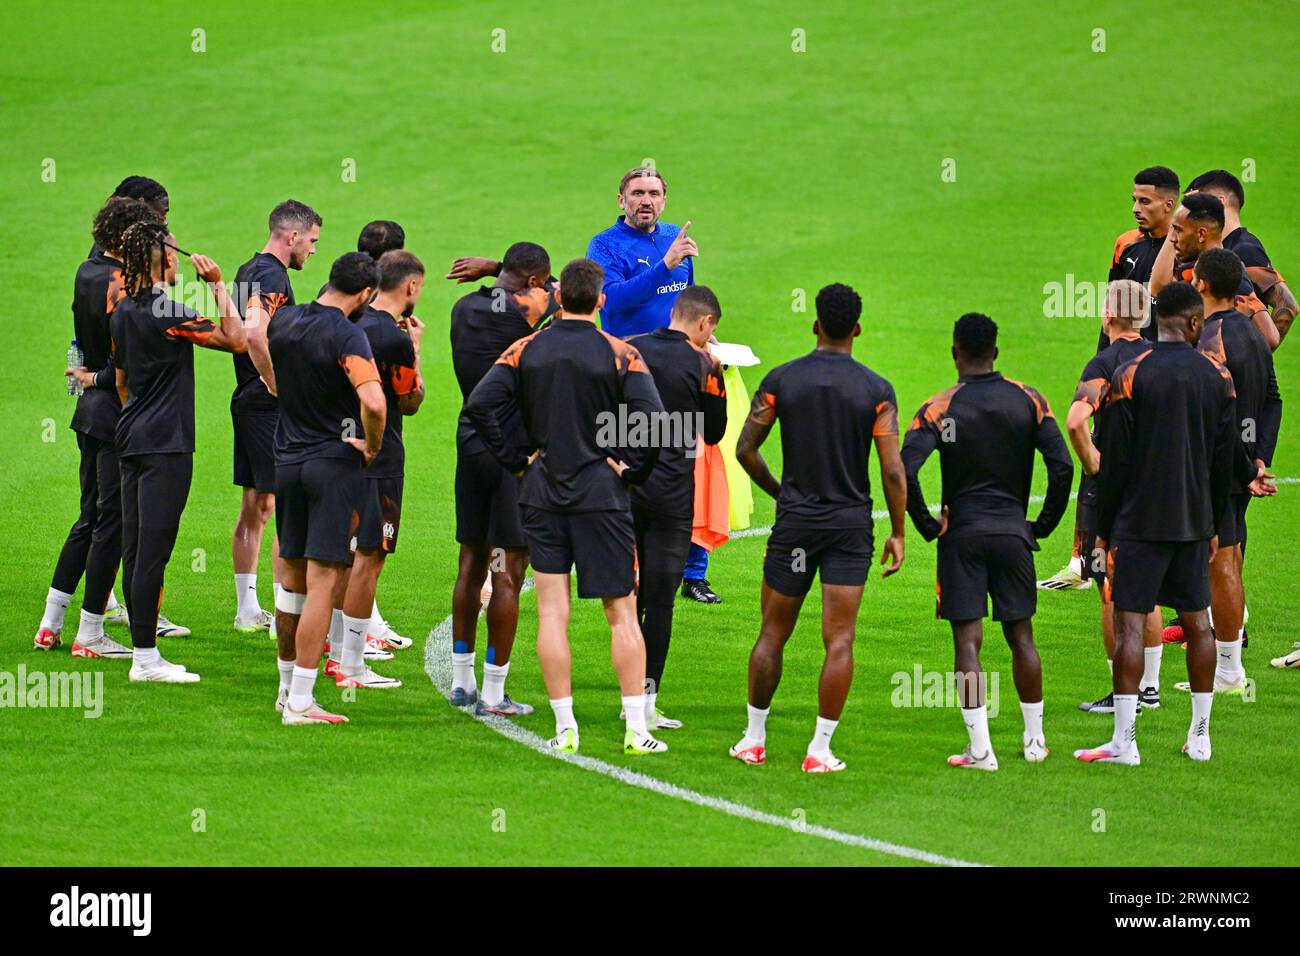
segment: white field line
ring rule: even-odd
[[[550,749],[543,738],[503,717],[488,715],[475,718],[471,708],[465,708],[464,712],[503,736],[542,754],[559,759],[634,787],[722,812],[732,816],[806,834],[823,839],[899,857],[942,866],[971,867],[984,865],[948,857],[922,850],[844,832],[771,814],[746,805],[700,793],[632,770],[579,754],[560,753]],[[435,626],[426,643],[424,657],[425,670],[438,692],[447,698],[451,689],[451,616]]]
[[[771,526],[764,526],[731,532],[730,538],[735,539],[765,536],[771,533]],[[1293,485],[1300,484],[1300,477],[1280,477],[1273,480],[1275,485]],[[885,510],[873,510],[872,515],[873,520],[882,520],[889,517],[889,512]],[[1045,496],[1039,495],[1032,495],[1029,500],[1030,504],[1043,502]],[[941,505],[933,504],[928,507],[932,513],[938,513]],[[1075,500],[1077,496],[1077,491],[1070,493],[1070,500]]]

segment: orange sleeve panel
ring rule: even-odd
[[[1109,387],[1109,381],[1103,377],[1079,382],[1073,397],[1073,402],[1085,402],[1091,407],[1094,413],[1104,404]]]
[[[774,424],[776,417],[775,404],[776,406],[776,397],[771,393],[760,390],[755,394],[751,404],[751,410],[749,416],[749,420],[760,426],[769,427]]]
[[[106,314],[112,314],[115,310],[116,306],[125,295],[123,275],[121,270],[115,269],[111,274],[107,288],[106,303]]]
[[[1007,380],[1021,389],[1034,405],[1038,422],[1041,423],[1044,419],[1053,417],[1048,401],[1035,389],[1019,381],[1007,378]]]
[[[270,319],[278,309],[287,302],[287,295],[279,293],[265,293],[256,292],[249,296],[247,310],[256,305],[262,309]]]
[[[601,329],[597,329],[604,338],[612,351],[616,370],[621,374],[635,372],[649,374],[648,367],[637,349],[623,340],[613,336]]]
[[[703,393],[722,398],[726,398],[726,393],[724,381],[719,367],[715,366],[710,368],[705,377],[703,385]]]
[[[927,423],[941,429],[943,420],[946,416],[953,396],[962,386],[962,382],[930,398],[923,404],[909,425],[909,430],[917,430],[923,427]]]
[[[1230,397],[1236,398],[1235,386],[1230,371],[1222,364],[1211,355],[1202,351],[1201,353],[1212,365],[1220,375],[1227,383]]]
[[[1113,251],[1112,266],[1117,265],[1124,250],[1126,248],[1141,237],[1141,232],[1137,229],[1132,229],[1121,234],[1116,239]]]
[[[359,388],[363,383],[381,381],[378,371],[373,360],[357,355],[346,355],[338,362],[354,388]]]
[[[389,382],[395,394],[399,396],[405,396],[417,391],[422,387],[422,383],[414,368],[402,366],[392,366],[390,370]]]
[[[1222,320],[1215,320],[1205,325],[1198,340],[1197,349],[1212,358],[1220,365],[1226,365],[1226,353],[1222,336]]]
[[[1134,380],[1138,369],[1143,361],[1154,352],[1148,351],[1127,362],[1118,369],[1112,381],[1112,385],[1107,394],[1106,399],[1107,403],[1120,400],[1131,399],[1133,394]]]
[[[495,364],[503,364],[518,369],[520,358],[524,349],[537,333],[533,335],[527,336],[516,341],[509,346],[500,356]]]
[[[872,429],[873,438],[898,434],[898,415],[896,406],[891,402],[879,402],[875,407],[876,416]]]
[[[201,346],[208,341],[216,330],[215,324],[206,318],[198,318],[182,322],[168,328],[165,334],[172,338],[182,339]]]

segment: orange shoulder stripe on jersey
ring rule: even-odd
[[[1106,398],[1107,403],[1124,399],[1131,399],[1133,392],[1133,385],[1136,373],[1140,364],[1148,358],[1154,352],[1149,350],[1123,364],[1116,372]]]
[[[1231,397],[1235,398],[1235,384],[1232,378],[1231,373],[1226,366],[1209,353],[1203,352],[1198,349],[1198,353],[1202,355],[1215,369],[1223,379],[1227,382]]]
[[[377,368],[373,360],[357,355],[347,355],[339,361],[339,366],[344,371],[353,387],[357,388],[368,382],[377,382],[381,381]]]
[[[535,333],[517,340],[510,345],[506,349],[497,360],[495,364],[503,364],[513,368],[518,368],[521,355],[524,349],[539,333]]]
[[[953,396],[960,390],[964,383],[959,382],[924,402],[910,423],[909,430],[918,430],[927,423],[931,424],[938,428],[942,428],[942,422],[947,413]]]
[[[1206,354],[1222,365],[1226,365],[1226,354],[1222,334],[1222,319],[1215,319],[1205,324],[1202,330],[1196,346],[1199,351]]]
[[[649,370],[640,353],[636,348],[625,341],[613,336],[601,329],[597,329],[609,345],[614,355],[615,366],[618,371],[637,372],[649,374]]]
[[[1037,416],[1037,420],[1040,424],[1044,419],[1053,417],[1049,404],[1045,397],[1035,389],[1017,380],[1006,378],[1006,380],[1020,388],[1030,399],[1034,405]]]
[[[1112,266],[1116,265],[1119,263],[1123,250],[1136,241],[1141,238],[1142,234],[1139,229],[1134,228],[1119,235],[1116,240],[1113,251]]]
[[[287,302],[287,295],[280,293],[269,293],[263,294],[259,291],[249,295],[248,306],[244,311],[248,312],[248,308],[255,305],[265,312],[268,318],[272,318],[279,308]]]

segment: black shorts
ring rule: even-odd
[[[548,511],[524,505],[520,509],[531,566],[539,573],[567,574],[575,563],[577,568],[578,596],[582,598],[618,597],[630,594],[634,590],[635,536],[631,510],[570,513]]]
[[[1099,477],[1086,475],[1081,476],[1077,502],[1074,546],[1081,560],[1081,575],[1083,579],[1096,581],[1098,586],[1105,580],[1106,553],[1096,547],[1096,532],[1099,494]]]
[[[1219,547],[1229,547],[1246,542],[1246,512],[1251,497],[1248,492],[1243,494],[1230,494],[1223,513],[1217,523],[1216,531]]]
[[[400,525],[401,508],[404,480],[403,476],[385,477],[374,477],[366,476],[364,501],[361,508],[356,536],[358,550],[368,550],[379,548],[386,554],[395,553]]]
[[[458,449],[455,479],[456,527],[456,541],[465,544],[489,544],[507,549],[524,548],[526,543],[518,501],[519,478],[504,468],[492,454],[485,450],[463,455]]]
[[[951,621],[973,620],[988,617],[988,598],[992,597],[993,621],[1014,621],[1032,617],[1036,609],[1035,567],[1029,542],[1015,534],[994,534],[949,539],[940,537],[937,551],[937,617]]]
[[[320,458],[301,463],[280,465],[276,469],[275,502],[276,521],[281,557],[289,560],[310,559],[323,562],[350,563],[367,483],[358,455],[355,459]]]
[[[764,582],[774,590],[789,597],[801,597],[807,594],[819,572],[822,585],[864,586],[868,575],[874,550],[872,527],[796,526],[783,523],[778,519],[768,540],[764,557]]]
[[[235,485],[246,488],[253,488],[259,493],[274,493],[276,484],[275,435],[279,414],[237,412],[232,410],[234,433],[233,454],[234,458],[233,481]]]
[[[1156,542],[1132,540],[1119,540],[1111,543],[1108,558],[1109,593],[1117,610],[1148,613],[1158,605],[1181,611],[1195,611],[1207,608],[1211,602],[1208,570],[1209,554],[1209,541],[1185,542]]]

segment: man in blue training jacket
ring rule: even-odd
[[[586,256],[603,266],[605,305],[601,312],[601,326],[608,334],[626,338],[668,326],[678,293],[695,283],[693,257],[699,253],[694,240],[688,236],[690,221],[682,227],[659,221],[666,201],[666,181],[653,165],[630,169],[621,179],[617,200],[622,213],[613,226],[591,238]],[[705,578],[709,554],[699,545],[691,544],[682,586],[682,595],[702,603],[720,603]]]

